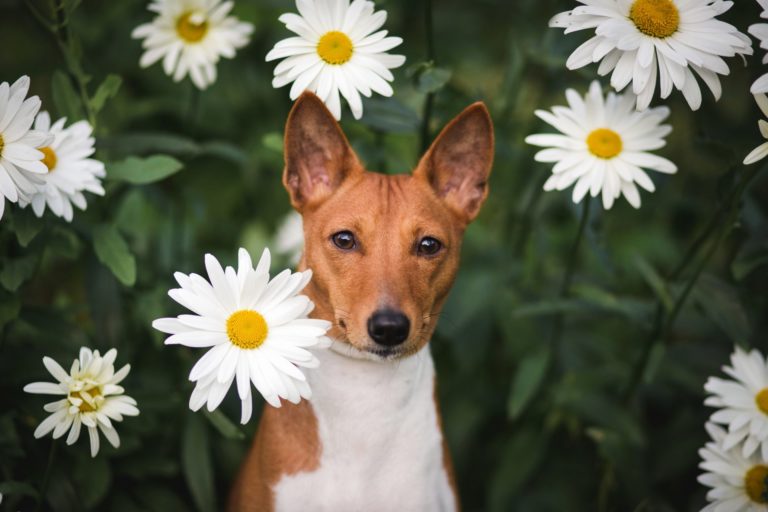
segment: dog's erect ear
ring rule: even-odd
[[[300,212],[308,206],[317,204],[326,198],[352,174],[362,170],[355,154],[335,119],[321,100],[312,92],[305,92],[296,101],[288,117],[284,138],[285,168],[283,178],[283,183],[290,195],[291,204]]]
[[[422,158],[414,173],[415,177],[426,179],[439,197],[466,223],[471,222],[477,215],[488,193],[487,181],[492,167],[494,147],[494,139],[492,122],[487,109],[483,103],[477,102],[468,107],[445,127]]]

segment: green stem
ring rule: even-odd
[[[562,300],[566,298],[570,295],[570,289],[578,260],[579,251],[588,223],[591,197],[588,195],[583,199],[582,206],[582,211],[577,232],[570,249],[568,262],[559,291],[558,298]],[[558,313],[554,320],[553,327],[550,338],[550,345],[554,350],[562,334],[564,323],[564,317],[563,313]]]
[[[626,404],[631,401],[638,389],[643,377],[647,372],[654,346],[658,343],[665,343],[674,324],[690,294],[704,269],[724,239],[730,232],[738,214],[742,197],[747,187],[763,168],[753,167],[743,174],[741,178],[721,207],[717,209],[707,223],[702,233],[694,242],[671,275],[670,280],[674,279],[683,274],[690,264],[696,260],[701,251],[706,245],[706,241],[714,234],[708,249],[701,257],[698,264],[694,269],[683,290],[678,296],[669,313],[665,316],[665,309],[660,302],[657,307],[652,328],[643,346],[640,357],[635,365],[627,386],[624,392],[623,400]],[[725,217],[723,222],[723,213]]]
[[[41,512],[46,496],[51,474],[55,459],[58,443],[56,440],[52,440],[47,463],[40,489],[40,497],[37,505],[36,512]]]
[[[75,65],[76,60],[73,54],[71,46],[70,21],[67,17],[66,9],[63,0],[57,0],[54,6],[54,12],[56,21],[54,35],[58,45],[64,57],[70,77],[74,80],[82,105],[83,110],[89,123],[95,131],[96,125],[96,118],[91,105],[82,69]]]
[[[424,4],[425,37],[426,51],[426,59],[434,65],[435,61],[435,51],[433,25],[433,11],[432,0],[423,0]],[[434,103],[434,93],[428,92],[425,98],[422,113],[421,138],[421,153],[425,152],[428,148],[431,141],[431,132],[430,127],[432,114]]]

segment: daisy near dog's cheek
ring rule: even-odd
[[[165,344],[180,344],[197,348],[210,348],[192,368],[189,377],[196,384],[188,404],[194,412],[205,405],[209,411],[215,410],[222,402],[231,386],[235,384],[241,403],[241,424],[250,420],[252,409],[251,384],[273,407],[281,407],[281,398],[294,403],[310,398],[311,392],[302,369],[316,367],[319,361],[308,349],[325,347],[325,335],[330,326],[330,322],[307,318],[314,306],[309,298],[300,294],[311,278],[311,271],[295,272],[286,269],[270,280],[268,272],[272,256],[266,248],[255,270],[247,250],[241,249],[238,255],[238,270],[231,267],[223,268],[215,257],[206,254],[205,261],[208,279],[196,275],[191,278],[182,274],[175,275],[182,288],[171,291],[171,296],[186,307],[194,307],[198,316],[187,315],[155,320],[153,327],[170,335]]]

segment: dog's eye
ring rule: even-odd
[[[353,233],[349,231],[341,231],[332,235],[331,239],[336,246],[340,249],[348,251],[353,249],[357,246],[357,242]]]
[[[442,248],[442,243],[438,240],[432,237],[424,237],[418,242],[417,249],[417,254],[421,256],[432,256],[438,253]]]

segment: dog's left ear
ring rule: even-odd
[[[483,103],[477,102],[468,107],[445,127],[422,158],[414,173],[414,177],[426,179],[438,196],[467,224],[476,217],[488,193],[487,181],[491,171],[494,149],[493,125],[488,111]]]

